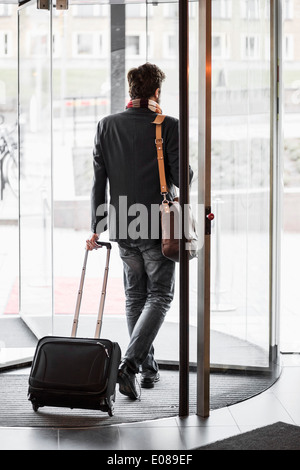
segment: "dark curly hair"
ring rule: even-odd
[[[128,73],[127,76],[129,87],[129,94],[132,99],[141,98],[148,99],[154,95],[157,88],[161,89],[162,82],[165,80],[165,75],[155,64],[146,63],[136,68],[132,68]]]

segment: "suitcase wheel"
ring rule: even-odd
[[[115,393],[114,393],[107,402],[108,409],[108,413],[110,417],[114,416],[114,405],[115,397]]]
[[[40,406],[36,403],[32,403],[32,407],[35,412],[37,412],[39,407]]]

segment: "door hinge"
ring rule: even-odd
[[[56,0],[56,9],[59,10],[68,10],[68,0]]]
[[[44,9],[49,10],[50,8],[50,0],[37,0],[37,9]]]

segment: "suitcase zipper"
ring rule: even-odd
[[[106,354],[109,359],[110,357],[109,352],[107,348],[104,344],[99,341],[94,342],[93,340],[91,341],[95,343],[94,344],[100,345],[105,351]],[[56,342],[58,338],[56,337],[50,337],[50,342],[56,343],[54,342]],[[81,343],[81,338],[79,339],[76,338],[77,342],[80,343]],[[60,341],[58,342],[62,342],[64,341]],[[88,340],[89,339],[85,340],[88,341]]]
[[[108,358],[110,357],[109,354],[108,350],[105,346],[105,344],[104,346],[101,342],[97,342],[97,344],[101,345],[104,349]]]

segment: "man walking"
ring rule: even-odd
[[[126,316],[130,340],[118,372],[119,391],[132,399],[139,399],[139,391],[136,385],[136,374],[141,372],[141,387],[152,388],[159,379],[158,365],[154,357],[153,342],[163,322],[173,300],[175,263],[162,255],[160,243],[159,218],[159,206],[162,200],[155,141],[155,126],[153,122],[157,115],[162,113],[159,103],[162,83],[166,75],[155,65],[147,63],[129,71],[127,75],[130,99],[125,111],[103,118],[98,124],[95,140],[94,153],[94,181],[91,198],[92,220],[92,234],[86,245],[89,250],[96,248],[96,242],[108,223],[110,240],[118,243],[124,269],[124,285],[126,300]],[[162,127],[163,147],[169,199],[175,197],[174,186],[179,186],[178,120],[166,115]],[[109,209],[107,202],[108,182],[110,200]],[[190,168],[190,180],[193,172]]]

